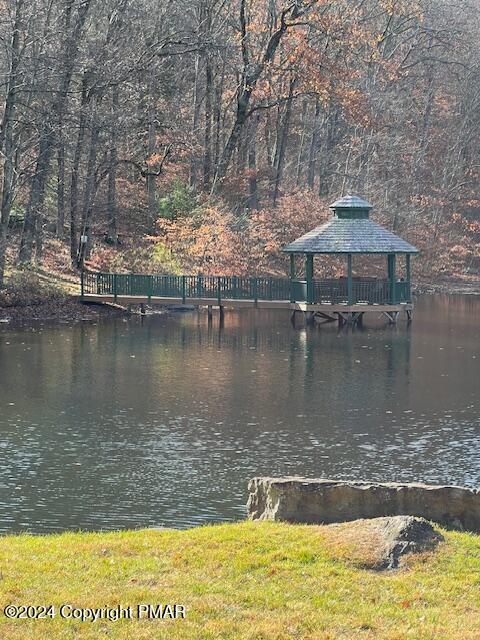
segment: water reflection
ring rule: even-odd
[[[228,313],[221,331],[216,316],[209,326],[206,314],[191,314],[134,321],[0,331],[0,531],[49,531],[73,528],[100,529],[139,526],[181,526],[243,517],[247,478],[257,474],[289,474],[393,480],[417,480],[477,485],[480,467],[478,438],[479,426],[480,300],[472,297],[426,297],[419,301],[413,326],[393,328],[368,319],[364,330],[338,332],[335,326],[294,330],[283,312]]]

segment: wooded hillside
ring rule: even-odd
[[[0,0],[0,87],[3,103],[0,127],[1,171],[0,286],[7,262],[22,264],[43,263],[47,246],[70,265],[142,271],[274,274],[285,269],[279,247],[324,219],[330,201],[345,193],[357,193],[374,203],[376,218],[423,250],[417,269],[427,276],[476,273],[480,264],[480,201],[479,172],[480,127],[479,0],[189,0]]]

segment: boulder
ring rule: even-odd
[[[393,516],[376,518],[368,520],[359,520],[347,523],[327,525],[327,529],[336,528],[336,538],[341,540],[350,547],[352,556],[355,557],[355,550],[359,549],[361,557],[370,559],[365,563],[369,568],[380,570],[398,568],[404,556],[409,554],[433,551],[444,538],[426,519],[412,516]]]
[[[480,490],[454,486],[432,485],[410,483],[383,483],[360,481],[339,481],[324,479],[310,479],[298,477],[271,478],[267,477],[257,477],[250,481],[247,507],[249,519],[277,520],[295,523],[325,524],[400,515],[421,517],[451,528],[480,532]]]

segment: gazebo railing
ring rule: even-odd
[[[384,280],[361,280],[355,279],[352,284],[351,302],[354,304],[360,303],[373,304],[382,304],[390,301],[391,287],[389,282]],[[323,280],[315,280],[313,283],[313,290],[312,303],[348,304],[349,300],[348,283],[346,278]]]
[[[366,279],[355,279],[352,283],[352,291],[351,300],[352,304],[388,304],[393,301],[392,294],[392,285],[388,280]],[[342,278],[335,280],[317,280],[313,281],[313,303],[347,304],[349,302],[348,283],[346,278]],[[397,281],[395,284],[395,303],[410,302],[410,283],[403,281]]]
[[[93,272],[82,272],[82,295],[92,294],[108,296],[134,296],[153,298],[172,298],[184,301],[195,299],[215,300],[219,302],[223,300],[252,300],[306,302],[321,304],[348,304],[349,298],[348,283],[346,278],[318,280],[313,280],[309,292],[306,281],[283,278],[258,278],[227,276],[183,276],[161,275],[123,274]],[[387,304],[411,301],[410,283],[406,281],[395,282],[395,293],[389,280],[366,279],[356,278],[352,281],[351,300],[352,304]]]

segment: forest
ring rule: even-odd
[[[417,277],[426,279],[477,274],[480,264],[480,202],[479,173],[480,125],[479,0],[132,0],[0,0],[0,73],[3,108],[0,114],[1,176],[0,287],[12,269],[54,269],[75,274],[81,268],[139,272],[273,275],[286,272],[281,246],[326,219],[329,204],[342,194],[355,193],[375,204],[374,217],[422,250],[415,266]]]

